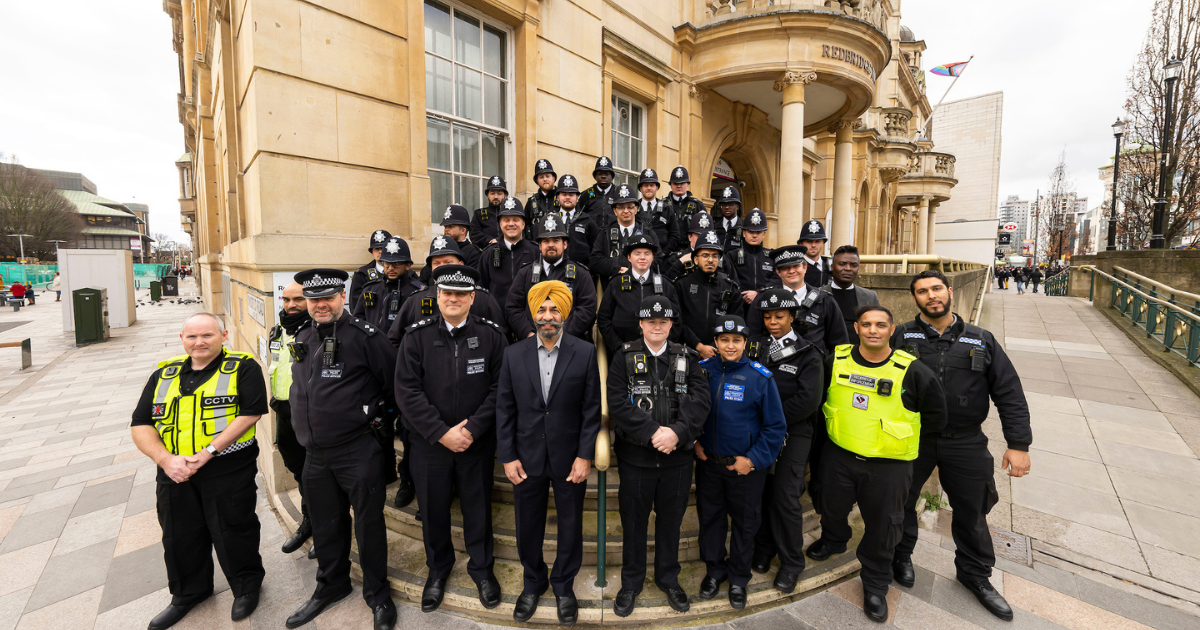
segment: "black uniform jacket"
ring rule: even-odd
[[[357,304],[350,314],[371,323],[385,331],[389,328],[408,299],[415,294],[426,289],[426,285],[419,280],[414,273],[410,270],[394,281],[388,281],[385,276],[364,286]],[[393,299],[397,300],[396,308],[393,312],[391,303]]]
[[[388,338],[395,346],[399,346],[408,327],[420,320],[441,314],[437,301],[436,287],[431,286],[409,298],[401,308],[400,312],[387,331]],[[502,310],[487,290],[477,288],[469,314],[480,317],[505,329]]]
[[[612,277],[618,274],[621,267],[629,268],[630,264],[625,256],[620,253],[629,239],[623,235],[624,229],[630,229],[632,236],[636,237],[646,232],[653,232],[646,225],[635,219],[633,225],[628,228],[624,228],[614,219],[602,226],[592,249],[589,267],[593,276],[599,279],[606,290]]]
[[[1018,372],[991,332],[974,326],[968,326],[961,317],[955,315],[955,322],[940,334],[919,317],[898,326],[892,338],[893,347],[904,349],[917,356],[923,364],[930,368],[944,387],[948,417],[945,431],[951,433],[976,430],[986,418],[989,409],[988,396],[997,408],[1008,449],[1027,451],[1032,439],[1029,410]],[[981,351],[984,357],[975,359]]]
[[[660,279],[661,294],[671,302],[677,316],[673,321],[670,339],[675,342],[683,339],[683,325],[678,315],[682,311],[676,287],[664,277],[651,271],[647,275],[644,283],[639,282],[631,270],[614,278],[602,298],[596,321],[610,357],[614,356],[622,344],[642,338],[639,313],[641,303],[644,298],[656,295],[654,278],[657,274]]]
[[[539,189],[527,200],[524,206],[525,220],[525,239],[535,240],[543,217],[547,214],[559,212],[555,189],[551,189],[548,194]]]
[[[371,430],[368,424],[379,415],[377,409],[395,404],[393,391],[396,352],[383,330],[345,312],[337,321],[324,325],[309,324],[299,330],[296,343],[304,348],[305,355],[291,366],[293,381],[289,396],[292,414],[292,422],[298,441],[306,448],[335,446],[355,439]],[[325,366],[323,360],[323,340],[331,336],[336,337],[337,347],[333,365]]]
[[[459,248],[465,265],[478,269],[478,262],[482,250],[468,239],[456,242]],[[421,281],[427,285],[430,284],[430,280],[432,268],[428,263],[421,268],[418,276]]]
[[[746,305],[741,296],[741,287],[722,271],[709,275],[697,269],[678,280],[677,286],[684,327],[682,335],[685,345],[692,348],[698,343],[713,346],[714,336],[713,332],[720,318],[726,315],[744,315]]]
[[[726,251],[740,247],[742,243],[741,233],[743,226],[743,217],[740,216],[736,217],[736,221],[730,229],[725,228],[725,218],[720,210],[716,206],[720,204],[714,204],[713,229],[721,240],[722,248]]]
[[[540,259],[541,254],[537,245],[523,238],[509,248],[503,238],[497,243],[487,246],[480,257],[477,267],[480,273],[480,285],[487,289],[500,305],[505,304],[513,280],[521,268]]]
[[[586,266],[590,266],[591,251],[600,234],[600,230],[594,218],[582,210],[577,208],[572,219],[565,213],[559,212],[568,235],[566,256],[570,260]]]
[[[674,283],[687,274],[695,270],[693,250],[687,246],[685,240],[685,248],[675,252],[664,255],[661,259],[656,257],[655,264],[659,265],[667,279]],[[730,263],[728,254],[723,253],[720,258],[718,269],[736,280],[736,272]],[[690,255],[687,263],[683,263],[683,256]]]
[[[905,409],[921,413],[921,436],[939,433],[945,429],[947,419],[945,402],[941,384],[931,370],[919,361],[913,361],[907,370],[900,389],[901,401]],[[874,363],[866,361],[860,353],[859,346],[855,345],[851,353],[852,360],[863,367],[881,367],[888,362]],[[835,356],[831,355],[825,359],[824,382],[826,393],[830,384]]]
[[[661,251],[673,251],[683,246],[686,242],[686,229],[682,227],[672,208],[666,205],[663,200],[656,199],[651,201],[652,205],[648,213],[647,208],[647,200],[639,199],[636,220],[652,229],[656,237]]]
[[[500,209],[500,204],[490,205],[478,209],[474,212],[469,229],[470,240],[482,248],[486,248],[490,241],[494,239],[498,241],[502,239],[498,221]]]
[[[780,353],[787,356],[774,356],[771,352],[773,337],[768,334],[749,339],[746,352],[750,358],[760,362],[772,373],[778,388],[787,425],[788,434],[807,438],[813,435],[814,422],[824,397],[824,354],[809,341],[800,336]]]
[[[808,263],[805,274],[805,282],[812,287],[820,287],[827,283],[832,278],[831,267],[832,262],[830,257],[822,256],[818,259],[818,264]]]
[[[543,399],[537,351],[542,341],[536,336],[518,341],[506,348],[498,386],[496,419],[497,435],[497,459],[502,464],[518,461],[529,476],[552,475],[563,480],[567,477],[576,458],[594,460],[596,438],[600,429],[600,383],[595,346],[569,335],[562,335],[548,399]]]
[[[839,345],[858,341],[848,337],[840,309],[831,295],[819,292],[814,286],[807,286],[806,300],[812,294],[817,294],[810,307],[804,307],[802,300],[792,327],[800,335],[817,346],[826,356],[832,356],[834,348]],[[746,320],[751,336],[756,336],[764,333],[763,314],[755,305],[750,305]]]
[[[683,232],[682,236],[683,240],[674,247],[677,248],[685,246],[687,241],[687,232],[693,215],[697,212],[705,211],[705,206],[700,200],[693,196],[689,190],[682,199],[676,200],[673,193],[669,192],[662,199],[663,203],[670,209],[678,221]]]
[[[528,294],[533,285],[533,271],[541,264],[540,281],[556,280],[564,282],[570,287],[573,296],[571,309],[564,322],[564,331],[580,339],[591,340],[591,332],[596,319],[597,297],[595,283],[584,265],[568,261],[562,261],[551,267],[548,275],[541,259],[520,269],[512,284],[504,307],[505,319],[509,328],[518,340],[536,331],[528,302]],[[568,266],[573,266],[575,278],[571,281],[567,279]]]
[[[502,331],[494,324],[471,314],[452,334],[440,314],[410,325],[398,350],[394,385],[404,424],[430,444],[435,444],[452,428],[464,420],[475,442],[463,453],[491,459],[495,451],[495,408],[498,378],[507,342]]]
[[[380,271],[376,260],[363,265],[354,271],[351,277],[351,282],[347,297],[347,310],[353,311],[361,297],[362,289],[367,283],[372,282],[384,277],[384,274]]]
[[[606,222],[608,216],[612,215],[612,206],[617,190],[616,183],[610,183],[607,192],[603,192],[596,184],[583,191],[580,195],[578,207],[593,217],[599,225]]]
[[[675,366],[671,363],[671,354],[669,346],[656,358],[650,353],[642,339],[628,343],[629,350],[620,350],[610,359],[607,387],[610,415],[616,429],[625,438],[617,440],[614,446],[620,462],[638,466],[653,467],[683,465],[693,458],[693,444],[702,432],[711,404],[708,382],[698,364],[698,356],[694,350],[684,349],[687,360],[687,393],[680,396],[678,412],[668,426],[680,438],[677,448],[669,454],[664,454],[652,446],[651,439],[660,426],[649,411],[638,408],[630,400],[627,352],[645,353],[648,360],[653,364],[649,371],[665,381],[668,387],[673,387]]]
[[[734,248],[729,250],[722,255],[722,259],[729,261],[736,275],[739,284],[744,291],[761,291],[770,287],[779,286],[780,282],[779,276],[775,273],[770,249],[760,245],[753,245],[743,242],[740,248]]]

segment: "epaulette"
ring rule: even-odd
[[[719,361],[719,359],[718,355],[714,355],[713,357],[708,357],[710,358],[702,360],[698,363],[701,365],[709,364],[710,362]]]
[[[351,318],[350,323],[364,332],[369,336],[372,336],[378,332],[379,328],[370,322],[357,318]]]
[[[634,350],[638,342],[634,341],[629,342],[625,342],[620,349],[624,352],[628,352]]]
[[[751,361],[750,365],[759,372],[768,377],[772,377],[773,376],[772,372],[760,363],[756,361]]]
[[[586,194],[588,195],[588,199],[593,199],[596,197],[596,193],[595,188],[589,188]]]
[[[428,317],[417,321],[411,324],[406,328],[406,332],[415,330],[433,323],[437,319],[432,317]]]
[[[668,348],[669,352],[676,354],[689,354],[693,356],[698,356],[699,353],[693,348],[686,346],[686,345],[674,342],[669,342]]]
[[[415,287],[419,290],[423,290],[427,288],[427,285],[422,282],[417,278],[413,278],[410,283],[411,285]]]
[[[489,319],[478,316],[474,316],[478,321],[493,328],[498,332],[503,335],[504,334],[504,330],[500,325]]]

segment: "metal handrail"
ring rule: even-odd
[[[1180,290],[1174,288],[1152,279],[1138,274],[1118,266],[1114,266],[1114,271],[1118,271],[1141,281],[1145,282],[1172,294],[1200,302],[1200,295],[1195,294]]]
[[[860,264],[900,264],[899,273],[908,273],[908,264],[922,264],[936,266],[943,272],[949,271],[953,272],[990,267],[989,265],[972,261],[968,261],[935,255],[906,254],[900,255],[860,255]]]
[[[989,286],[992,275],[992,268],[988,265],[980,291],[980,295],[976,304],[975,311],[972,313],[971,324],[978,325],[983,311],[983,302]]]
[[[1096,274],[1103,276],[1113,282],[1121,285],[1130,292],[1138,295],[1146,300],[1154,302],[1173,310],[1186,317],[1191,319],[1200,324],[1200,315],[1195,314],[1182,308],[1177,305],[1148,294],[1138,289],[1132,285],[1105,272],[1090,265],[1078,267],[1082,270],[1089,270]]]
[[[1148,336],[1162,344],[1164,351],[1173,352],[1182,356],[1193,366],[1200,367],[1200,314],[1189,311],[1178,305],[1145,292],[1131,284],[1091,265],[1079,266],[1080,271],[1091,272],[1091,284],[1088,299],[1094,302],[1095,292],[1095,276],[1099,275],[1108,280],[1113,286],[1108,305],[1132,320],[1134,326],[1145,330]],[[1160,308],[1164,313],[1164,321],[1160,332],[1158,319]],[[1183,338],[1184,348],[1177,347],[1179,338]],[[1142,305],[1149,303],[1147,313],[1143,313]],[[1155,286],[1166,286],[1155,282]]]

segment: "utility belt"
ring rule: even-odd
[[[982,426],[976,426],[978,427],[966,428],[960,428],[953,431],[947,431],[936,433],[935,435],[940,438],[947,439],[955,439],[976,436],[982,432]]]
[[[708,451],[708,450],[701,446],[702,449],[709,462],[713,462],[722,466],[728,466],[736,464],[738,458],[734,457],[730,457],[720,456]]]

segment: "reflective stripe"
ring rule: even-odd
[[[191,395],[183,396],[178,375],[186,355],[160,363],[164,368],[155,387],[155,405],[163,405],[161,414],[156,414],[156,428],[166,448],[176,455],[193,455],[210,444],[215,437],[228,427],[230,418],[236,418],[240,412],[240,406],[237,402],[237,386],[236,375],[241,361],[254,359],[250,353],[227,351],[218,370],[215,374],[197,387]],[[251,427],[224,451],[231,452],[254,440],[255,428]],[[205,407],[204,399],[230,397],[230,402],[223,401],[220,406]]]
[[[235,418],[238,410],[236,406],[232,408],[226,408],[213,411],[214,423],[214,432],[219,433],[227,427],[229,414],[232,412]],[[227,396],[230,392],[230,384],[234,374],[225,372],[223,370],[219,372],[216,388],[215,396]],[[222,414],[218,416],[218,411]]]

